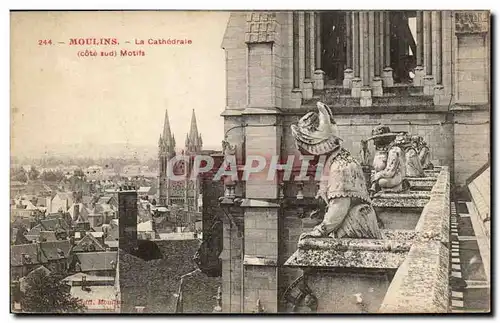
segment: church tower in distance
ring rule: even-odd
[[[169,196],[169,184],[167,168],[168,166],[168,161],[175,156],[175,139],[171,132],[169,121],[168,112],[166,109],[165,114],[163,133],[160,136],[158,145],[159,153],[159,201],[158,205],[165,206],[168,204]]]

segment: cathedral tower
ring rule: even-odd
[[[169,190],[169,184],[167,170],[168,165],[168,161],[175,156],[175,138],[171,133],[168,115],[168,111],[166,109],[165,114],[163,133],[160,136],[158,145],[159,153],[159,205],[165,206],[168,204]]]

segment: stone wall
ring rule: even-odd
[[[464,185],[466,180],[486,163],[489,161],[491,148],[490,139],[490,130],[491,124],[485,122],[490,122],[490,111],[457,111],[454,116],[454,121],[458,123],[454,125],[454,154],[453,158],[455,167],[453,181],[455,185]],[[471,121],[478,124],[461,124],[459,123],[470,123]]]
[[[489,102],[490,90],[489,69],[490,67],[488,55],[489,47],[489,34],[484,34],[473,33],[469,34],[461,34],[457,35],[457,53],[456,62],[457,96],[456,101],[457,103],[470,105],[485,104]]]
[[[237,313],[242,311],[242,282],[243,278],[242,274],[243,266],[243,237],[241,229],[226,222],[224,223],[223,238],[223,243],[224,249],[220,256],[222,263],[222,312],[227,313]]]

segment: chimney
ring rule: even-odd
[[[81,283],[81,289],[84,290],[85,290],[86,280],[86,276],[82,276]]]
[[[73,206],[74,209],[73,220],[76,221],[78,220],[80,213],[79,206],[80,205],[75,203]]]

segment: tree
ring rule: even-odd
[[[35,180],[39,178],[40,172],[33,166],[32,165],[28,174],[28,178],[31,180]]]
[[[22,167],[18,167],[20,168],[15,168],[11,169],[11,180],[14,181],[27,182],[28,178],[26,173]]]
[[[27,277],[27,288],[21,300],[21,307],[23,312],[36,313],[68,313],[83,312],[85,308],[80,299],[71,296],[70,291],[70,286],[62,281],[63,276],[57,273],[49,274],[43,271],[36,271]]]
[[[60,182],[63,178],[64,180],[64,173],[60,171],[52,172],[54,171],[45,171],[41,174],[40,178],[44,181],[49,182]]]

